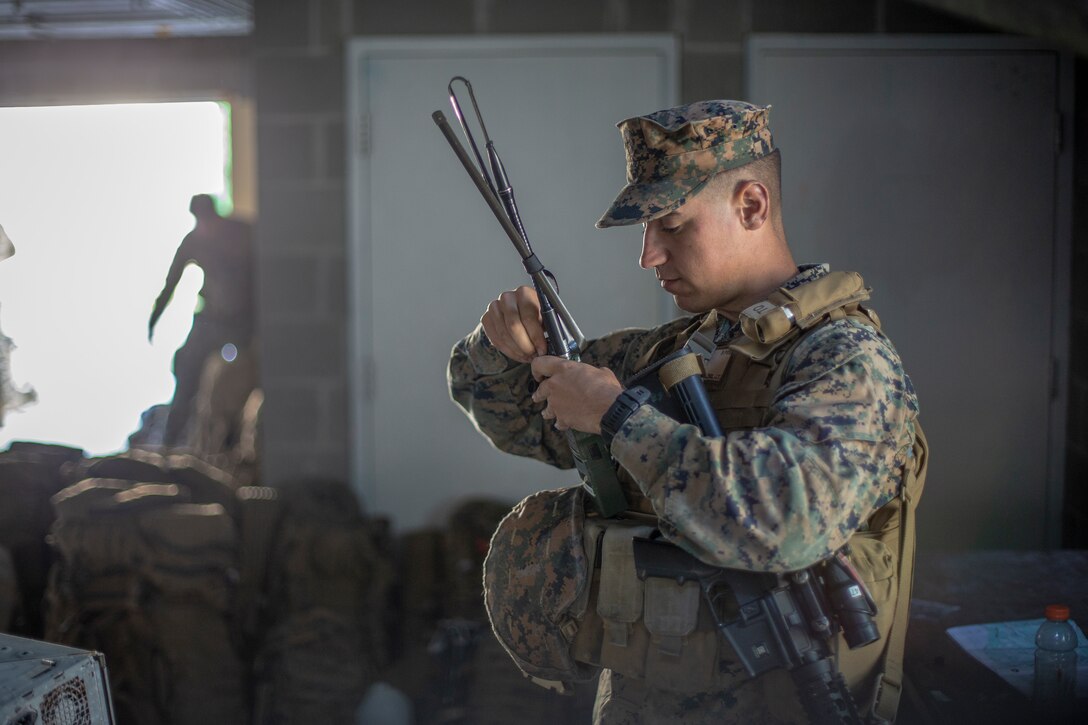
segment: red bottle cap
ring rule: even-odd
[[[1052,621],[1066,621],[1069,619],[1070,613],[1069,607],[1065,605],[1059,605],[1048,605],[1045,609],[1045,618]]]

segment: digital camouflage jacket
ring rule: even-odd
[[[720,439],[703,437],[697,429],[645,405],[629,418],[612,440],[611,453],[652,502],[664,535],[700,559],[727,568],[778,572],[802,569],[836,552],[876,509],[896,496],[911,455],[918,404],[914,389],[891,342],[875,328],[850,318],[829,323],[806,335],[787,362],[768,427],[730,432]],[[479,429],[500,450],[541,460],[564,469],[575,465],[564,436],[540,416],[543,406],[532,401],[530,366],[511,361],[493,347],[480,326],[455,345],[447,370],[451,395]],[[631,376],[644,353],[658,341],[677,334],[697,318],[685,317],[651,329],[626,329],[586,342],[581,361],[613,370],[621,381]],[[807,267],[785,287],[796,286],[827,273],[825,265]],[[715,338],[719,345],[740,334],[739,326],[725,322]]]

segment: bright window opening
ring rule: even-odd
[[[192,194],[215,194],[222,214],[230,213],[230,115],[227,103],[193,102],[62,107],[0,108],[0,223],[16,246],[16,255],[0,263],[0,330],[16,344],[11,357],[11,376],[16,387],[35,389],[37,402],[16,412],[6,411],[0,433],[0,450],[19,439],[73,445],[97,456],[126,449],[128,436],[139,427],[141,413],[153,405],[170,401],[173,394],[172,356],[187,336],[203,275],[197,267],[189,266],[156,329],[153,344],[148,342],[148,318],[178,244],[195,223],[187,208]]]

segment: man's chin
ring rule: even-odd
[[[675,306],[686,313],[693,314],[699,314],[708,311],[712,307],[697,299],[687,296],[674,294],[673,297]]]

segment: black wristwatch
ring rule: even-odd
[[[637,411],[641,406],[649,401],[651,397],[650,391],[641,385],[624,390],[616,399],[602,417],[600,425],[601,429],[601,436],[609,447],[613,438],[629,417]]]

